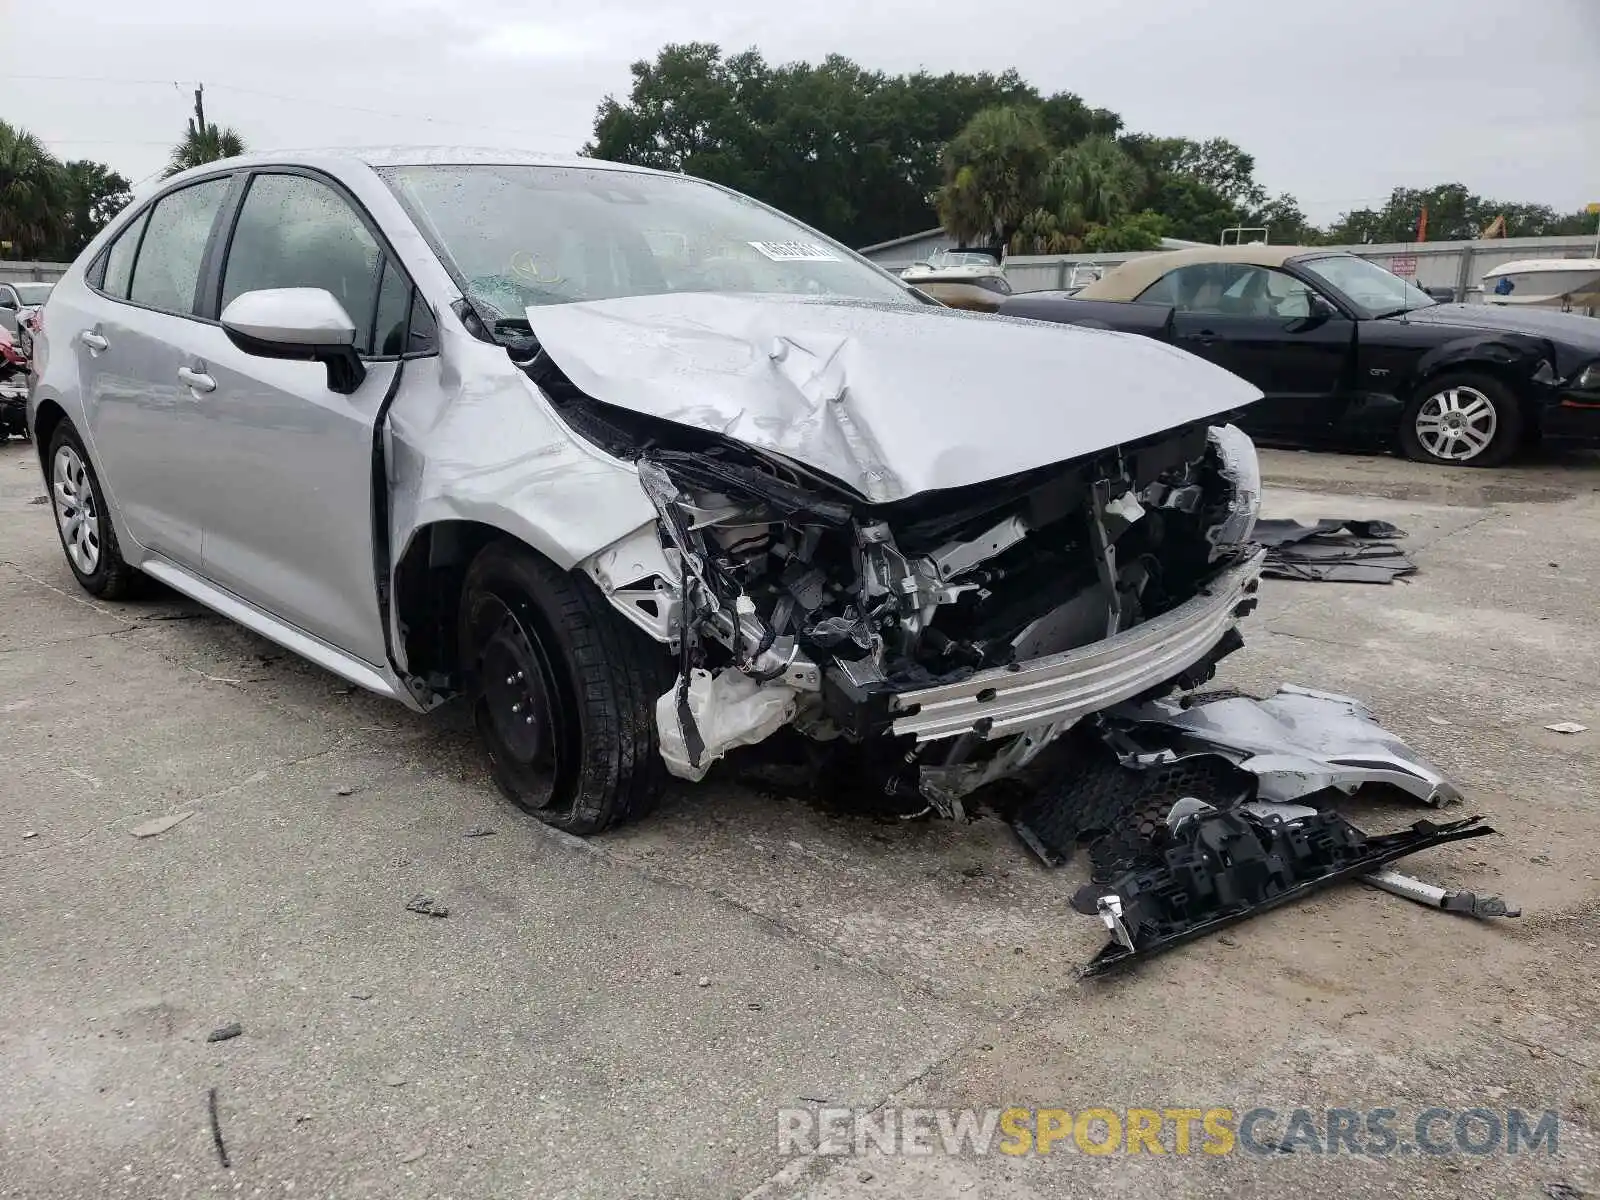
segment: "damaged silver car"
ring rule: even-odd
[[[977,788],[1019,770],[1085,715],[1199,684],[1240,640],[1235,625],[1252,606],[1263,554],[1250,540],[1260,496],[1255,448],[1227,419],[1260,393],[1224,370],[1145,338],[957,312],[937,305],[833,241],[752,200],[698,180],[605,163],[477,152],[394,150],[230,159],[176,176],[105,230],[59,283],[48,305],[29,411],[69,567],[89,592],[116,599],[150,576],[360,685],[426,711],[459,694],[474,711],[498,785],[517,803],[564,830],[589,833],[648,810],[669,774],[697,780],[726,752],[786,729],[857,755],[874,787],[910,789],[948,816]]]

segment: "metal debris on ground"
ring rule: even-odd
[[[1469,891],[1451,891],[1386,867],[1362,876],[1362,881],[1372,886],[1425,906],[1480,918],[1509,917],[1521,917],[1520,908],[1510,906],[1502,897],[1489,895],[1481,896]]]
[[[146,821],[131,828],[130,833],[136,838],[150,838],[166,832],[187,820],[195,814],[191,810]]]
[[[30,499],[29,503],[32,505],[44,505],[49,503],[49,497],[46,495],[39,495]]]
[[[1388,862],[1428,847],[1493,832],[1476,817],[1449,823],[1420,822],[1399,833],[1370,836],[1330,808],[1366,783],[1389,784],[1432,806],[1458,802],[1461,794],[1442,772],[1377,723],[1369,709],[1351,697],[1285,685],[1265,700],[1228,692],[1123,705],[1102,714],[1072,746],[1055,779],[1016,809],[1012,824],[1023,841],[1050,866],[1062,865],[1079,845],[1087,842],[1092,878],[1072,899],[1075,910],[1101,917],[1113,939],[1085,970],[1088,975],[1181,944],[1345,879],[1358,879],[1430,907],[1482,917],[1521,915],[1501,898],[1448,890],[1387,868]]]
[[[1072,898],[1074,910],[1101,918],[1113,938],[1082,971],[1086,975],[1097,975],[1139,957],[1147,957],[1217,931],[1346,879],[1364,876],[1391,861],[1426,848],[1495,832],[1476,816],[1441,824],[1422,820],[1403,832],[1370,837],[1337,813],[1290,806],[1298,811],[1288,818],[1260,811],[1273,805],[1250,805],[1222,811],[1209,806],[1174,821],[1165,839],[1151,849],[1147,861],[1107,884],[1085,884]]]
[[[495,835],[497,831],[495,829],[483,827],[475,827],[466,831],[463,837],[470,838],[481,838]]]
[[[1404,531],[1385,521],[1325,519],[1307,526],[1291,520],[1258,520],[1251,538],[1268,548],[1263,576],[1310,581],[1392,583],[1395,578],[1412,574],[1419,568],[1393,541],[1406,536]]]
[[[1577,722],[1565,721],[1545,725],[1546,730],[1564,734],[1575,734],[1587,731],[1588,726]]]
[[[233,1039],[242,1035],[243,1031],[242,1024],[238,1022],[233,1022],[209,1032],[205,1039],[207,1043],[215,1043]]]
[[[445,918],[449,916],[448,908],[431,897],[420,895],[415,897],[406,904],[406,910],[413,913],[439,918]]]
[[[1283,684],[1275,695],[1264,699],[1228,694],[1195,697],[1182,701],[1164,700],[1112,710],[1112,720],[1130,723],[1123,736],[1144,752],[1131,755],[1131,761],[1142,764],[1178,753],[1210,752],[1222,754],[1259,779],[1259,799],[1289,802],[1330,787],[1349,794],[1365,783],[1390,783],[1429,805],[1440,806],[1460,800],[1460,794],[1440,770],[1384,728],[1359,699]]]

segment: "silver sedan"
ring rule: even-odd
[[[728,752],[792,726],[871,784],[957,816],[972,791],[1021,768],[1078,720],[1109,705],[1199,682],[1236,642],[1262,560],[1249,540],[1260,492],[1253,446],[1227,419],[1260,393],[1221,369],[1147,339],[950,311],[822,235],[746,197],[695,179],[606,163],[463,151],[397,151],[234,158],[176,176],[102,232],[58,284],[46,307],[28,412],[69,566],[85,590],[115,600],[154,578],[357,684],[425,711],[458,696],[474,712],[497,784],[518,804],[563,829],[587,834],[647,810],[669,775],[696,780]]]

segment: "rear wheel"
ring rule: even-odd
[[[666,782],[654,721],[654,700],[669,684],[670,662],[664,650],[622,619],[586,579],[564,573],[519,545],[508,541],[489,545],[470,566],[463,588],[459,634],[467,697],[497,785],[511,801],[554,827],[586,836],[650,811]]]
[[[1400,434],[1401,446],[1408,457],[1418,461],[1485,467],[1501,465],[1515,450],[1521,436],[1521,409],[1511,388],[1490,376],[1473,373],[1454,373],[1424,383],[1404,411]]]
[[[79,436],[69,422],[61,421],[51,439],[48,458],[51,499],[59,535],[69,566],[81,587],[93,595],[110,600],[122,599],[134,594],[142,577],[123,560],[99,482]]]

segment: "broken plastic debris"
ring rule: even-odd
[[[698,755],[690,756],[688,731],[680,717],[677,683],[656,701],[656,715],[662,757],[671,775],[693,781],[702,780],[712,765],[732,748],[758,743],[792,720],[797,706],[796,692],[782,684],[758,682],[738,670],[729,668],[714,674],[699,668],[691,672],[687,692],[687,714],[704,746]]]
[[[406,904],[407,911],[432,917],[445,918],[449,916],[448,908],[431,897],[420,895],[414,898]]]
[[[187,811],[149,820],[133,827],[130,832],[135,838],[148,838],[164,833],[185,821],[194,815],[194,810]]]
[[[1575,734],[1587,731],[1588,727],[1581,723],[1569,721],[1546,724],[1545,729],[1555,732],[1565,734]]]
[[[37,831],[29,830],[22,833],[22,839],[25,840],[33,839],[38,836]]]
[[[209,1032],[205,1040],[209,1043],[215,1043],[233,1039],[242,1035],[243,1031],[242,1024],[238,1022],[232,1022]]]

